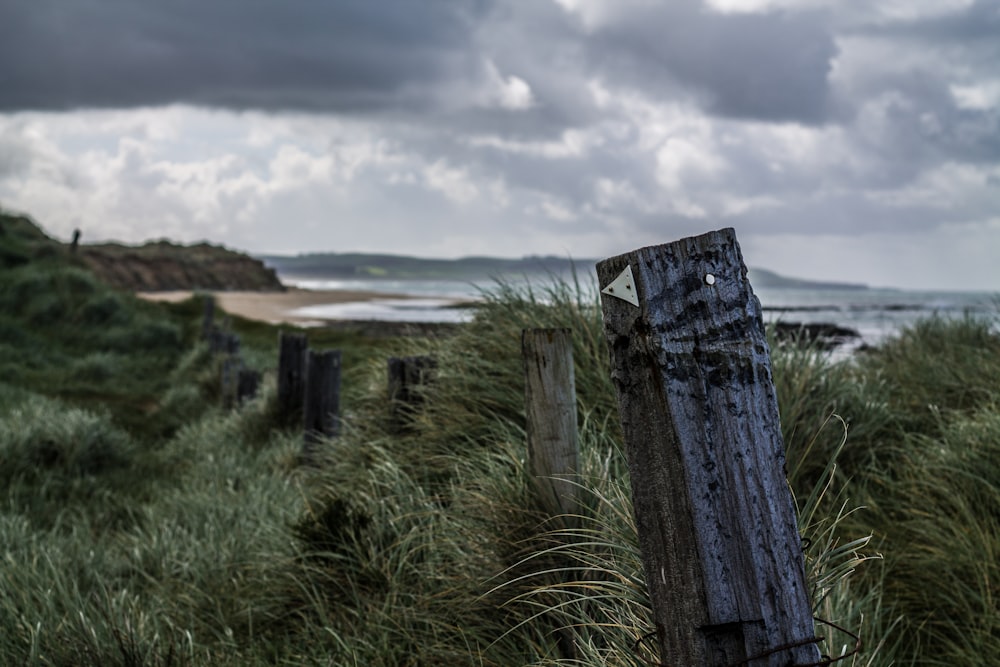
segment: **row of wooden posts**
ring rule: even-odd
[[[784,475],[784,448],[760,305],[751,289],[733,229],[726,229],[660,246],[644,248],[597,263],[604,324],[629,467],[632,498],[647,587],[651,602],[660,664],[699,667],[803,667],[829,664],[836,660],[820,657],[805,577],[803,553],[792,498]],[[531,329],[522,332],[529,472],[542,505],[553,516],[580,513],[580,463],[571,333],[568,329]],[[278,400],[288,414],[303,410],[306,458],[321,438],[339,433],[339,351],[308,352],[304,334],[284,334],[280,338]],[[391,418],[402,428],[421,392],[415,387],[433,377],[434,362],[424,356],[389,360]]]
[[[279,335],[279,350],[276,403],[278,416],[289,424],[301,422],[303,431],[303,460],[314,461],[318,446],[323,439],[337,437],[341,432],[341,350],[310,350],[306,334],[281,331]],[[215,301],[209,297],[204,303],[203,326],[202,334],[213,354],[222,356],[220,387],[224,407],[236,407],[257,394],[262,373],[247,366],[241,357],[239,336],[229,330],[227,319],[219,327],[214,323]],[[401,433],[410,428],[413,411],[422,399],[420,387],[427,384],[437,364],[433,358],[426,356],[389,357],[387,365],[389,404],[387,419],[390,430]]]
[[[220,391],[223,405],[228,408],[236,406],[256,396],[261,380],[261,372],[246,366],[241,353],[241,342],[238,335],[229,330],[228,318],[224,319],[221,326],[216,325],[214,320],[215,310],[215,301],[211,298],[205,298],[204,303],[202,338],[207,341],[210,350],[213,354],[222,356]]]
[[[570,329],[532,329],[522,331],[522,355],[524,362],[529,467],[545,508],[553,515],[571,514],[576,508],[577,488],[573,477],[579,469],[579,450],[571,333]],[[340,350],[310,350],[306,334],[283,332],[279,333],[279,349],[276,402],[278,414],[291,423],[300,419],[303,426],[303,459],[314,460],[318,445],[323,439],[339,436],[341,431],[340,393],[342,356]],[[213,354],[222,355],[221,388],[223,406],[236,407],[257,394],[261,378],[260,372],[246,366],[241,356],[239,335],[229,331],[226,320],[221,327],[214,324],[215,301],[209,297],[204,301],[203,334]],[[430,381],[438,364],[431,356],[389,357],[387,362],[388,426],[391,431],[401,433],[409,430],[414,411],[422,400],[422,390]]]

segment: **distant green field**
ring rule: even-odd
[[[323,442],[319,467],[300,467],[301,433],[275,412],[276,327],[234,319],[247,363],[265,372],[260,396],[235,410],[222,409],[219,398],[219,361],[200,339],[201,299],[172,306],[143,302],[99,283],[59,245],[7,215],[0,222],[0,665],[161,665],[589,665],[647,666],[656,656],[635,647],[652,629],[597,295],[555,280],[543,295],[500,284],[479,304],[473,321],[450,337],[370,340],[356,334],[310,331],[310,345],[344,350],[345,428],[341,437]],[[1000,340],[990,320],[928,320],[856,359],[835,363],[818,350],[774,344],[772,357],[792,489],[796,497],[815,614],[861,634],[863,646],[853,665],[992,665],[1000,650]],[[525,463],[523,366],[519,355],[521,329],[554,326],[573,328],[584,504],[575,534],[553,532],[532,492]],[[387,417],[386,356],[432,354],[440,369],[403,435],[390,428]],[[836,657],[853,639],[820,625],[823,652]]]

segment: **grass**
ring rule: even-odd
[[[450,338],[369,341],[358,334],[310,331],[310,345],[344,350],[344,435],[323,443],[320,467],[299,467],[300,434],[282,425],[273,405],[277,328],[233,318],[246,358],[265,373],[260,396],[234,411],[219,407],[218,361],[199,340],[201,303],[148,304],[108,289],[52,250],[37,254],[41,239],[20,240],[1,255],[14,258],[0,273],[0,560],[0,663],[15,665],[644,665],[657,659],[647,637],[652,627],[597,299],[590,286],[560,283],[538,292],[502,284],[486,295],[472,322]],[[987,665],[999,654],[1000,458],[1000,342],[993,321],[931,319],[853,361],[834,363],[818,350],[773,344],[774,373],[815,614],[862,637],[855,665]],[[551,519],[542,512],[526,473],[520,331],[531,327],[572,327],[582,449],[581,508],[573,519]],[[404,434],[387,427],[385,358],[433,354],[438,368]],[[824,652],[835,657],[855,647],[850,634],[821,625]]]

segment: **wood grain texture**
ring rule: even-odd
[[[279,332],[279,357],[277,383],[277,401],[279,414],[286,423],[297,422],[302,415],[305,388],[308,341],[305,334],[283,332]]]
[[[602,294],[602,309],[629,462],[634,507],[663,664],[720,667],[739,664],[772,649],[812,638],[814,630],[792,497],[784,476],[784,452],[769,355],[759,302],[753,293],[733,229],[726,229],[660,246],[644,248],[597,263],[600,285],[606,285],[631,265],[640,306]],[[819,649],[810,644],[745,662],[752,667],[783,667],[819,661]]]
[[[546,511],[553,516],[579,513],[578,502],[579,488],[574,481],[579,469],[579,450],[575,385],[572,346],[572,332],[568,329],[531,329],[522,331],[522,354],[525,376],[525,402],[528,451],[527,462],[533,484]]]
[[[390,357],[387,362],[389,413],[389,429],[395,433],[402,433],[412,430],[414,416],[424,397],[423,391],[431,381],[437,368],[437,360],[428,356],[410,356],[408,357]]]
[[[315,462],[315,453],[321,440],[339,435],[340,425],[341,352],[337,350],[317,351],[309,350],[308,355],[303,411],[304,419],[304,437],[303,460],[308,463]]]

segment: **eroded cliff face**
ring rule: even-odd
[[[188,246],[178,245],[163,240],[139,246],[127,246],[115,244],[81,245],[76,253],[100,279],[115,287],[136,291],[204,290],[238,290],[281,291],[285,289],[274,271],[261,261],[240,253],[205,243]]]

